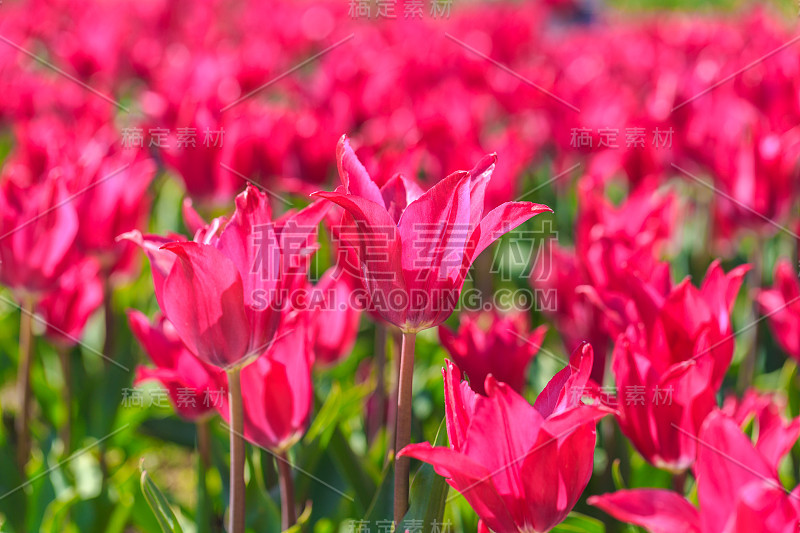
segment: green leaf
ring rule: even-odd
[[[572,511],[563,522],[552,529],[552,533],[605,533],[605,525],[598,519]]]
[[[340,429],[336,428],[331,437],[329,451],[340,471],[350,486],[354,488],[356,499],[356,507],[364,506],[376,492],[376,485],[369,473],[364,467],[363,461],[352,449],[350,445]]]
[[[141,489],[162,530],[163,533],[183,533],[183,532],[176,518],[163,494],[149,476],[145,470],[142,462],[140,466],[141,475],[140,482]]]
[[[443,519],[447,496],[449,487],[444,478],[436,474],[432,465],[425,463],[417,471],[412,481],[409,492],[410,507],[403,520],[403,526],[397,530],[404,531],[406,527],[412,530],[418,528],[418,524],[422,524],[425,531],[435,523],[442,523]],[[447,434],[445,428],[445,420],[441,421],[433,446],[438,447],[447,446]]]
[[[379,521],[392,520],[393,516],[394,484],[394,459],[387,464],[383,472],[380,484],[366,514],[365,518],[370,525]]]

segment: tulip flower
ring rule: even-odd
[[[549,243],[535,266],[531,281],[536,291],[542,291],[552,304],[545,309],[553,318],[568,350],[572,351],[583,341],[588,340],[595,350],[595,366],[591,378],[602,384],[605,372],[607,348],[613,338],[607,317],[588,301],[583,291],[584,285],[592,287],[594,291],[626,291],[629,283],[627,277],[631,270],[647,273],[663,269],[666,264],[658,264],[656,260],[661,247],[673,230],[675,215],[675,197],[644,189],[635,192],[619,206],[612,205],[586,181],[580,181],[579,186],[580,207],[576,227],[576,241],[574,253],[554,243]]]
[[[750,531],[759,532],[796,532],[800,514],[800,496],[797,489],[789,493],[780,483],[776,466],[756,449],[734,420],[717,410],[707,417],[699,436],[699,452],[694,471],[696,477],[699,509],[678,493],[660,489],[631,489],[589,498],[589,503],[598,507],[620,520],[641,526],[654,533],[671,533],[677,531],[693,533],[706,533]]]
[[[532,405],[506,385],[490,375],[485,380],[486,397],[475,392],[461,379],[459,368],[449,362],[443,370],[447,429],[450,448],[433,447],[428,443],[412,444],[400,451],[399,455],[416,458],[433,465],[437,473],[466,498],[485,526],[497,533],[514,533],[522,531],[547,531],[563,520],[577,502],[592,474],[597,421],[611,411],[600,404],[587,405],[581,402],[584,394],[592,394],[590,377],[593,355],[591,345],[585,344],[571,355],[569,364],[552,379]]]
[[[452,313],[468,270],[475,258],[496,239],[539,213],[551,211],[547,206],[526,202],[512,202],[503,204],[484,215],[484,194],[496,162],[496,155],[485,156],[471,171],[454,172],[425,192],[407,178],[397,174],[381,188],[371,179],[344,135],[337,145],[337,163],[342,186],[335,192],[316,192],[316,196],[331,200],[347,212],[341,235],[344,241],[357,251],[363,283],[371,300],[369,304],[382,318],[403,330],[398,395],[398,415],[395,450],[401,449],[410,442],[411,400],[414,337],[417,332],[440,324]],[[407,510],[409,461],[397,461],[395,479],[395,520],[398,524]]]
[[[98,257],[106,270],[114,269],[118,271],[126,268],[135,248],[128,243],[115,241],[118,235],[145,226],[150,206],[147,190],[155,174],[155,163],[130,151],[114,153],[104,146],[95,146],[90,142],[83,159],[93,162],[81,168],[70,182],[70,191],[77,195],[75,200],[80,222],[76,244],[82,252],[93,254]],[[92,152],[99,150],[103,156],[99,157]]]
[[[643,280],[633,275],[630,279],[630,298],[625,305],[613,300],[619,296],[607,298],[604,309],[619,329],[612,364],[618,396],[618,421],[623,432],[646,459],[656,466],[677,473],[686,470],[694,461],[697,451],[696,437],[705,418],[716,405],[715,395],[733,358],[734,341],[730,323],[730,312],[748,266],[740,266],[725,274],[716,261],[710,267],[701,288],[695,288],[688,278],[675,287],[666,286],[663,280]]]
[[[777,263],[774,276],[775,284],[773,288],[759,291],[756,299],[768,317],[770,327],[778,342],[785,352],[797,361],[800,361],[800,282],[797,274],[788,261],[782,260]]]
[[[733,396],[726,398],[722,411],[733,419],[738,425],[743,426],[752,420],[754,424],[754,432],[758,436],[754,447],[776,470],[781,460],[791,449],[800,436],[800,417],[789,420],[784,417],[787,407],[787,399],[778,393],[761,393],[753,389],[748,389],[741,401]]]
[[[440,326],[438,331],[441,343],[448,352],[457,366],[468,376],[470,385],[476,393],[486,395],[484,384],[487,375],[491,374],[497,380],[506,384],[516,392],[521,394],[526,383],[527,367],[540,348],[547,330],[547,326],[541,326],[530,332],[528,318],[523,312],[512,312],[502,314],[496,310],[477,312],[465,312],[461,314],[458,331],[454,332],[444,326]]]
[[[263,355],[241,370],[241,381],[244,410],[244,436],[249,442],[280,455],[286,452],[303,434],[307,427],[313,403],[311,376],[311,366],[314,360],[313,326],[311,312],[300,312],[282,324],[279,334]],[[223,418],[229,422],[228,404],[227,399],[216,407]]]
[[[317,225],[328,207],[319,202],[297,212],[293,212],[272,222],[267,196],[251,186],[236,198],[236,210],[229,220],[220,217],[197,231],[193,242],[177,237],[144,237],[136,231],[122,236],[140,244],[150,257],[156,297],[162,310],[188,349],[206,363],[222,368],[238,366],[261,354],[273,337],[279,324],[281,311],[292,287],[305,278],[309,255],[314,251],[313,242]]]
[[[0,187],[0,282],[18,293],[33,295],[54,288],[59,278],[71,265],[70,258],[73,244],[78,232],[78,218],[74,205],[70,202],[64,181],[64,169],[54,167],[42,180],[26,186],[18,184],[12,176],[5,176]]]
[[[37,309],[44,319],[45,325],[45,335],[59,346],[68,347],[73,346],[78,343],[84,328],[89,319],[101,305],[103,301],[103,285],[100,276],[101,267],[96,259],[88,257],[72,264],[59,279],[57,287],[47,292],[37,304]]]
[[[219,218],[196,231],[193,242],[179,239],[155,247],[159,239],[134,232],[121,236],[139,243],[150,256],[156,296],[162,311],[187,349],[204,363],[227,370],[231,429],[231,494],[230,531],[240,533],[244,530],[244,466],[243,419],[240,377],[242,368],[263,353],[275,339],[290,292],[305,283],[317,227],[328,207],[323,201],[296,212],[290,212],[273,222],[267,196],[249,185],[236,199],[236,209],[229,219]],[[183,206],[193,224],[198,223],[189,206]]]
[[[473,170],[455,172],[424,192],[410,180],[400,175],[393,178],[381,188],[371,179],[353,151],[346,137],[342,137],[337,148],[337,160],[342,186],[334,192],[316,192],[315,196],[328,199],[342,207],[350,216],[342,231],[342,239],[356,250],[364,283],[371,299],[370,305],[386,320],[404,331],[413,333],[439,325],[452,313],[467,271],[477,255],[499,237],[536,215],[551,210],[544,205],[527,202],[511,202],[503,204],[483,215],[484,193],[495,165],[496,155],[485,156]]]

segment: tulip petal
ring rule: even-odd
[[[563,520],[574,506],[588,483],[592,473],[595,442],[595,421],[582,419],[575,415],[570,422],[572,426],[556,434],[552,434],[547,431],[540,432],[536,443],[527,453],[520,467],[526,503],[533,522],[533,529],[537,531],[547,531]]]
[[[163,292],[164,306],[163,310],[187,348],[205,362],[222,368],[238,363],[247,355],[250,342],[250,326],[245,312],[242,280],[234,263],[213,246],[190,242],[166,244],[163,248],[175,254],[178,259],[164,282]]]
[[[498,532],[507,531],[518,531],[512,514],[506,506],[506,502],[494,485],[492,473],[484,466],[464,455],[448,448],[438,447],[433,447],[428,443],[421,443],[407,446],[398,453],[398,457],[412,457],[433,465],[436,472],[446,478],[449,484],[463,495],[481,519],[493,530]]]
[[[527,202],[506,202],[488,212],[471,233],[464,260],[467,270],[477,256],[497,239],[536,215],[546,212],[553,212],[550,208],[544,205]]]
[[[389,297],[394,294],[407,294],[401,267],[401,246],[396,225],[387,212],[382,206],[363,198],[338,192],[317,192],[313,195],[330,200],[345,209],[347,214],[343,219],[339,237],[344,244],[354,250],[359,260],[361,279],[372,300],[370,309],[380,314],[384,319],[397,326],[403,326],[406,320],[406,309],[401,306],[389,305]]]
[[[534,406],[544,418],[548,417],[580,402],[582,396],[588,392],[587,387],[590,378],[593,362],[593,351],[591,345],[583,342],[573,353],[567,366],[553,377],[536,399]]]
[[[750,440],[733,420],[719,411],[714,411],[706,418],[698,439],[698,456],[695,468],[698,490],[698,497],[703,514],[703,521],[708,531],[715,530],[725,524],[734,513],[739,490],[750,482],[765,482],[780,488],[775,470],[755,450]]]
[[[340,139],[337,145],[337,165],[340,178],[346,193],[371,201],[385,208],[383,197],[380,190],[357,157],[349,142],[347,136],[343,135]]]
[[[483,215],[485,192],[490,181],[497,162],[497,154],[493,153],[485,156],[470,171],[471,186],[470,187],[470,233],[478,225]]]
[[[638,525],[647,529],[653,533],[672,533],[676,532],[699,533],[703,531],[698,510],[687,500],[675,492],[659,489],[637,489],[633,490],[624,490],[598,496],[592,496],[588,499],[588,503],[598,507],[617,519],[621,521]]]
[[[408,205],[420,197],[423,193],[422,189],[414,182],[399,173],[387,181],[380,189],[386,209],[395,222],[399,222],[401,215]]]
[[[454,272],[458,271],[462,263],[464,246],[468,235],[470,201],[469,196],[469,174],[465,172],[457,172],[437,183],[405,209],[398,224],[401,241],[404,243],[402,263],[407,285],[411,287],[425,289],[436,287],[435,282],[450,279]],[[430,281],[430,274],[435,277]]]
[[[450,446],[457,451],[461,451],[465,443],[475,402],[477,396],[466,382],[461,381],[461,373],[456,365],[446,360],[442,371],[444,382],[447,433]]]
[[[497,382],[490,374],[486,379],[485,386],[488,397],[478,395],[475,400],[474,407],[464,449],[472,457],[480,457],[482,465],[492,472],[495,485],[501,494],[523,494],[522,481],[519,477],[519,469],[526,456],[533,447],[543,420],[539,413],[527,401],[505,384]]]

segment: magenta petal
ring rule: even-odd
[[[471,234],[465,258],[465,263],[468,268],[478,255],[497,239],[536,215],[546,212],[553,212],[550,208],[544,205],[527,202],[507,202],[493,209],[486,214]]]
[[[387,210],[395,222],[398,222],[403,212],[407,206],[421,196],[424,193],[418,185],[403,175],[397,174],[387,181],[380,190]]]
[[[480,463],[493,472],[494,482],[501,494],[523,495],[524,491],[519,480],[518,472],[526,455],[535,443],[543,420],[538,412],[522,397],[505,384],[497,382],[491,375],[486,377],[485,386],[488,397],[477,395],[464,448],[471,458],[480,458]]]
[[[396,293],[405,294],[406,289],[401,268],[401,246],[396,225],[384,208],[374,202],[357,196],[347,195],[340,192],[318,192],[313,195],[330,200],[345,209],[348,215],[344,217],[339,237],[344,244],[354,250],[359,260],[361,278],[372,300],[371,307],[386,320],[397,326],[403,326],[406,320],[406,309],[401,306],[393,306],[385,305],[390,295]]]
[[[274,342],[267,351],[252,363],[242,369],[241,380],[244,414],[244,436],[249,442],[277,453],[284,451],[298,440],[306,428],[312,405],[312,389],[310,369],[311,357],[307,316],[302,315],[291,320],[282,327]],[[223,419],[229,421],[229,407],[227,397],[216,407]]]
[[[574,506],[588,483],[592,473],[595,443],[595,423],[591,420],[585,421],[577,419],[571,427],[555,435],[550,435],[547,431],[540,432],[536,445],[532,446],[521,462],[520,471],[528,512],[533,520],[533,528],[537,531],[547,531],[563,520]]]
[[[452,175],[439,182],[406,208],[398,224],[402,248],[402,268],[406,284],[412,293],[430,296],[422,309],[413,309],[420,315],[411,320],[419,323],[436,322],[441,314],[447,315],[441,301],[452,295],[442,293],[455,285],[455,281],[461,272],[468,232],[470,202],[469,197],[469,173],[461,172]]]
[[[240,362],[247,354],[250,338],[250,328],[244,308],[243,288],[241,279],[234,263],[213,246],[189,242],[165,244],[164,248],[179,257],[164,284],[164,312],[175,328],[185,345],[202,360],[210,364],[223,368]]]
[[[754,448],[750,440],[733,420],[719,411],[714,411],[706,418],[698,439],[698,455],[694,470],[697,479],[699,504],[703,512],[703,521],[709,531],[717,528],[726,523],[733,514],[738,494],[742,487],[753,481],[770,483],[779,487],[777,473]]]
[[[586,393],[593,363],[593,351],[591,345],[583,342],[573,353],[567,366],[559,372],[551,379],[537,398],[534,405],[542,416],[546,417],[563,410],[580,402],[581,397]]]
[[[279,315],[276,303],[279,298],[280,287],[281,251],[271,218],[268,197],[253,187],[249,187],[236,197],[236,211],[219,237],[216,247],[236,268],[243,288],[244,311],[251,329],[249,350],[258,351],[268,343],[278,326]]]
[[[318,226],[331,207],[331,203],[324,200],[317,200],[299,211],[286,214],[276,221],[275,228],[279,243],[282,257],[281,268],[283,279],[283,288],[304,284],[309,269],[311,256],[318,248],[316,240]]]
[[[461,381],[461,372],[454,364],[446,360],[445,366],[442,370],[444,381],[444,388],[446,415],[446,426],[450,445],[454,450],[461,451],[465,443],[477,394],[466,383]]]
[[[371,201],[385,208],[385,206],[382,195],[378,187],[371,178],[363,165],[358,159],[354,151],[350,145],[349,140],[345,134],[340,139],[337,145],[337,163],[339,175],[346,192],[351,195],[358,196]]]
[[[589,497],[588,503],[598,507],[621,521],[639,525],[654,533],[673,533],[677,532],[696,533],[702,532],[698,510],[687,500],[675,492],[659,489],[636,489],[634,490],[624,490],[613,493]]]
[[[195,210],[191,199],[187,197],[184,200],[182,206],[182,211],[184,222],[190,234],[195,235],[200,230],[204,228],[207,224],[203,218]]]
[[[492,473],[482,465],[477,463],[468,457],[448,448],[438,447],[433,447],[428,443],[408,445],[398,453],[398,457],[412,457],[431,464],[439,475],[448,478],[448,483],[463,495],[481,519],[493,530],[498,532],[517,531],[517,526],[510,511],[506,506],[506,501],[498,492],[492,481]]]
[[[491,154],[483,157],[470,172],[471,183],[470,190],[470,230],[472,231],[479,223],[483,215],[485,192],[490,181],[497,161],[497,154]]]

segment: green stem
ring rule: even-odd
[[[282,530],[287,530],[296,523],[296,514],[294,498],[294,489],[292,477],[291,464],[285,451],[277,454],[277,462],[279,475],[279,479],[281,502]]]
[[[62,391],[62,400],[64,404],[66,413],[64,422],[60,430],[60,437],[63,443],[65,455],[69,455],[71,448],[71,428],[72,406],[72,385],[70,347],[60,344],[57,348],[61,368],[63,384]]]
[[[759,342],[758,327],[753,328],[752,339],[750,346],[742,361],[737,384],[739,388],[742,392],[752,385],[757,364],[757,359]],[[763,241],[757,236],[756,236],[751,279],[753,280],[754,288],[760,290],[762,285],[764,252]],[[755,310],[752,310],[749,322],[755,322],[757,318]]]
[[[395,441],[395,454],[401,450],[410,443],[412,412],[412,389],[413,381],[414,349],[416,333],[403,332],[398,389],[397,414]],[[394,519],[397,528],[399,526],[408,509],[410,461],[409,457],[401,457],[396,459],[395,464],[394,493]]]
[[[31,389],[30,374],[33,351],[33,331],[32,326],[34,307],[34,301],[32,296],[24,294],[22,301],[20,323],[18,380],[19,405],[20,411],[16,420],[17,442],[17,462],[24,482],[26,478],[25,469],[30,453],[30,441],[29,426],[31,411]]]
[[[228,371],[230,418],[230,490],[229,513],[229,526],[228,533],[244,533],[245,527],[245,488],[244,477],[245,445],[243,437],[243,410],[240,377],[241,368],[237,367]]]

